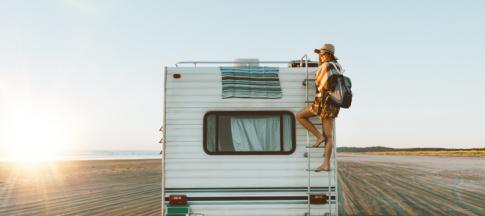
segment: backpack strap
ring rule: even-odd
[[[327,63],[331,64],[334,68],[335,68],[338,73],[343,75],[343,70],[341,68],[340,64],[338,64],[332,61],[331,61]]]

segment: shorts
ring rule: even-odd
[[[338,115],[340,108],[334,105],[329,101],[328,102],[328,97],[324,96],[316,96],[314,100],[310,105],[310,111],[317,116],[322,120],[327,119],[336,118]]]

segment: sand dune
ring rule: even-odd
[[[476,158],[421,156],[394,156],[339,153],[339,163],[340,197],[341,201],[340,212],[349,215],[485,215],[485,158]],[[146,215],[160,215],[160,185],[161,177],[159,160],[117,160],[115,161],[66,161],[34,167],[25,166],[20,167],[5,163],[0,163],[0,215]]]

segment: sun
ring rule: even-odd
[[[63,151],[63,145],[67,143],[67,137],[68,131],[63,127],[61,119],[57,118],[55,115],[51,115],[44,113],[22,113],[22,115],[13,115],[9,122],[6,135],[6,139],[2,140],[6,143],[6,160],[17,162],[29,162],[52,161],[58,159]]]

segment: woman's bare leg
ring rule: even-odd
[[[322,123],[323,131],[324,136],[326,141],[326,144],[324,152],[324,159],[323,164],[317,169],[324,171],[326,171],[330,169],[330,159],[332,152],[334,139],[333,135],[334,131],[333,132],[334,124],[334,119],[324,119]]]
[[[314,135],[317,139],[315,144],[312,146],[318,146],[325,140],[324,137],[307,118],[315,116],[310,110],[310,106],[308,106],[297,112],[296,116],[301,125]]]

